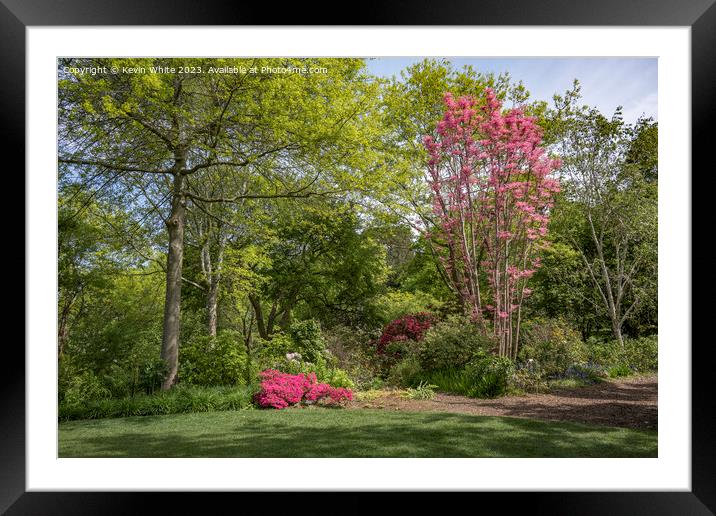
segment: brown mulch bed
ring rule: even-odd
[[[657,400],[658,382],[656,376],[612,379],[580,388],[554,390],[550,393],[510,396],[494,399],[475,399],[453,394],[438,393],[433,400],[414,400],[403,398],[398,391],[386,391],[378,398],[368,401],[352,401],[348,408],[356,409],[363,408],[416,411],[433,411],[463,413],[478,415],[519,417],[561,421],[569,421],[599,425],[644,429],[657,429]]]

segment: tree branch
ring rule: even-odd
[[[103,167],[107,169],[123,172],[134,172],[156,174],[169,174],[173,172],[171,169],[161,170],[148,170],[141,168],[129,166],[123,166],[97,160],[86,160],[63,158],[59,158],[58,162],[77,165],[82,165]]]

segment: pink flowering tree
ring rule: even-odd
[[[487,87],[484,100],[479,106],[476,98],[466,96],[455,99],[449,92],[444,95],[445,110],[443,118],[437,124],[435,136],[424,136],[424,144],[429,154],[428,181],[432,196],[432,218],[424,231],[438,250],[438,258],[446,280],[464,309],[484,332],[493,331],[498,342],[499,355],[515,358],[518,350],[521,308],[523,301],[531,293],[527,283],[540,265],[539,253],[545,246],[549,213],[560,186],[550,174],[559,164],[559,160],[549,158],[541,144],[541,131],[534,118],[525,115],[522,109],[513,109],[503,112],[501,103],[492,90]]]

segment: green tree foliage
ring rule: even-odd
[[[553,229],[558,238],[579,253],[582,261],[582,273],[588,277],[592,290],[590,295],[583,295],[584,299],[591,302],[595,311],[608,321],[614,338],[621,343],[626,322],[634,326],[635,318],[655,315],[657,252],[657,196],[656,173],[649,170],[649,160],[633,161],[629,152],[640,147],[642,157],[656,151],[653,147],[648,153],[648,141],[655,147],[656,139],[644,138],[644,121],[635,127],[624,124],[618,109],[612,118],[608,119],[594,109],[563,104],[560,115],[563,119],[561,125],[562,139],[558,147],[564,163],[562,168],[565,195],[555,209]]]
[[[529,93],[521,82],[514,83],[508,73],[497,75],[480,72],[469,66],[457,70],[446,59],[426,59],[421,62],[408,67],[397,77],[385,83],[383,90],[383,124],[387,130],[382,141],[385,164],[392,173],[384,189],[378,196],[385,209],[401,218],[412,226],[416,226],[422,218],[429,216],[429,195],[424,178],[427,155],[422,144],[422,136],[432,133],[436,122],[444,115],[443,94],[451,91],[455,96],[470,95],[481,98],[485,88],[492,88],[499,99],[509,105],[524,105],[528,114],[538,116],[545,111],[545,102],[529,102]]]
[[[228,386],[246,383],[247,352],[239,335],[229,330],[224,330],[216,336],[197,335],[193,340],[183,342],[180,367],[180,380],[194,385],[205,386]]]
[[[171,59],[78,59],[61,61],[59,90],[60,136],[60,160],[65,174],[85,186],[95,181],[98,191],[115,192],[167,225],[168,242],[162,348],[162,356],[170,370],[162,388],[167,389],[175,383],[177,374],[183,274],[184,236],[188,209],[209,212],[206,205],[264,198],[301,198],[350,186],[360,187],[371,167],[372,112],[371,103],[376,97],[376,88],[361,72],[363,61],[356,59],[182,59],[181,64]],[[319,66],[327,70],[326,74],[278,73],[210,73],[209,68],[265,68]],[[86,65],[119,69],[122,73],[92,75],[71,72]],[[189,73],[152,73],[156,67],[177,67],[189,67]],[[211,175],[223,173],[220,189],[207,189]]]
[[[490,86],[507,108],[521,104],[544,130],[544,142],[565,162],[562,193],[555,203],[549,230],[552,240],[532,281],[535,290],[523,307],[527,326],[559,319],[570,329],[568,341],[587,341],[590,358],[629,372],[656,368],[657,252],[658,124],[649,118],[630,125],[581,105],[579,84],[555,100],[554,106],[532,100],[525,86],[506,75],[485,74],[469,67],[457,69],[445,59],[426,59],[389,80],[368,75],[363,59],[283,58],[215,59],[144,59],[84,58],[59,60],[58,317],[59,394],[62,405],[80,414],[117,402],[123,415],[137,403],[152,405],[146,413],[160,413],[182,390],[157,396],[141,396],[180,382],[200,398],[217,385],[251,385],[262,367],[274,366],[295,372],[315,372],[332,386],[378,386],[386,377],[395,384],[416,386],[420,380],[447,390],[489,397],[502,392],[509,366],[490,357],[491,343],[479,339],[469,324],[449,318],[459,310],[436,262],[435,251],[419,229],[432,216],[424,177],[426,156],[421,139],[443,115],[443,92],[479,97]],[[387,322],[424,310],[441,320],[416,350],[386,372],[375,361],[374,340]],[[202,73],[79,74],[64,67],[102,66],[137,69],[178,65],[203,69]],[[291,67],[323,66],[328,73],[205,73],[209,67]],[[551,334],[522,351],[561,356],[560,341]],[[201,403],[188,396],[181,410]],[[301,352],[302,360],[287,360],[285,354]],[[248,403],[249,386],[237,405]]]
[[[255,311],[258,331],[263,338],[267,338],[278,328],[287,329],[297,312],[302,318],[316,317],[329,323],[357,323],[372,315],[366,312],[371,299],[385,278],[385,251],[371,236],[363,230],[357,214],[350,204],[320,201],[304,202],[300,207],[278,204],[274,221],[275,238],[268,246],[268,267],[261,271],[266,280],[260,292],[249,295]]]
[[[159,369],[157,364],[161,342],[161,322],[163,294],[162,275],[144,271],[139,270],[132,273],[117,276],[110,280],[104,288],[85,295],[82,315],[75,324],[67,342],[61,372],[61,390],[73,375],[92,375],[114,395],[130,395],[143,391],[150,391],[156,388],[154,374]]]

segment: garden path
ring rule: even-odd
[[[657,376],[645,376],[611,379],[584,387],[569,389],[555,389],[549,393],[508,396],[495,399],[475,399],[453,394],[438,393],[433,400],[412,400],[401,397],[399,391],[388,391],[371,401],[352,401],[348,407],[353,409],[366,408],[393,410],[454,412],[478,415],[519,417],[561,421],[570,421],[600,425],[642,429],[657,429],[657,399],[658,385]]]

